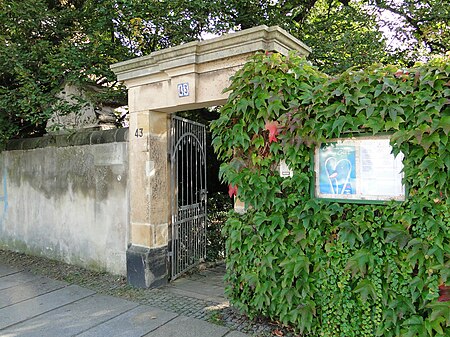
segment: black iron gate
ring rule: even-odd
[[[199,264],[206,256],[206,233],[207,211],[206,166],[206,136],[205,125],[175,116],[172,116],[171,123],[170,158],[171,186],[171,249],[170,253],[171,271],[171,280],[175,279],[191,268]]]

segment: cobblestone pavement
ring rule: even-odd
[[[181,296],[169,293],[163,290],[148,290],[149,296],[151,293],[151,298],[145,299],[142,303],[162,309],[170,311],[186,316],[205,320],[228,327],[228,328],[261,337],[277,336],[272,332],[275,330],[284,331],[276,325],[265,322],[259,322],[250,320],[245,316],[241,314],[231,307],[228,302],[220,304],[188,297]],[[283,332],[283,336],[295,336],[288,332]]]
[[[268,322],[259,322],[250,320],[245,316],[241,314],[231,307],[224,295],[224,283],[223,279],[225,271],[225,265],[219,265],[219,266],[188,275],[163,288],[146,290],[145,295],[141,302],[142,303],[162,309],[170,311],[186,316],[205,320],[228,327],[228,328],[261,337],[277,336],[272,332],[276,330],[282,331],[283,330]],[[283,332],[283,336],[294,336],[287,332]]]
[[[213,268],[209,268],[176,280],[168,286],[157,289],[138,289],[127,285],[124,277],[110,274],[90,271],[82,268],[55,261],[37,257],[0,250],[0,261],[10,265],[23,268],[33,273],[89,288],[101,294],[116,296],[186,316],[211,322],[258,337],[264,337],[279,336],[292,337],[297,335],[266,320],[250,320],[230,306],[223,293],[224,287],[223,277],[225,270],[224,265],[219,265]]]

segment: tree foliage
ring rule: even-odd
[[[385,41],[377,23],[375,11],[363,8],[363,3],[355,1],[348,5],[335,1],[317,1],[316,5],[303,21],[290,30],[308,45],[314,46],[310,59],[323,71],[330,74],[341,72],[352,66],[364,67],[374,63],[383,62],[386,58]]]
[[[393,15],[393,19],[387,20],[381,20],[382,24],[391,30],[399,44],[391,47],[400,54],[397,57],[403,58],[409,60],[426,55],[435,54],[444,54],[450,50],[450,7],[447,0],[429,0],[425,1],[417,0],[405,0],[401,1],[391,0],[370,0],[369,3],[379,11],[389,12]]]
[[[112,23],[108,17],[114,10],[111,2],[103,1],[103,6],[97,7],[95,1],[78,0],[66,1],[22,0],[24,1],[1,1],[0,6],[0,21],[2,25],[0,51],[0,94],[1,138],[42,134],[47,120],[55,110],[70,111],[72,107],[57,99],[55,95],[60,91],[64,82],[79,84],[102,84],[114,81],[114,76],[109,70],[108,63],[132,56],[114,35]]]
[[[214,146],[224,163],[221,167],[222,178],[230,185],[230,194],[235,194],[248,207],[245,214],[230,213],[223,231],[226,235],[228,294],[232,303],[252,317],[262,315],[295,327],[305,336],[347,337],[378,336],[443,337],[448,335],[450,324],[450,306],[440,298],[440,285],[449,284],[450,258],[450,57],[440,58],[399,71],[399,66],[374,65],[361,70],[350,69],[331,78],[295,55],[284,56],[269,53],[256,55],[233,78],[228,101],[222,108],[220,118],[213,123]],[[404,184],[410,188],[405,202],[390,201],[383,204],[333,202],[311,196],[311,187],[314,183],[314,171],[311,167],[313,148],[334,138],[390,133],[394,154],[404,153]],[[291,178],[280,177],[277,167],[282,159],[295,172]]]
[[[335,73],[352,66],[364,66],[377,61],[384,61],[388,55],[383,37],[380,32],[377,11],[387,10],[404,18],[404,26],[392,27],[410,43],[396,55],[408,62],[415,58],[419,49],[428,53],[443,53],[449,48],[448,9],[443,0],[431,0],[424,3],[414,0],[397,1],[379,0],[251,0],[247,1],[233,0],[146,1],[141,0],[0,0],[0,140],[44,134],[47,119],[56,111],[63,112],[77,110],[83,102],[80,98],[77,105],[73,106],[56,98],[56,94],[64,83],[79,85],[101,86],[105,89],[91,97],[94,103],[111,102],[125,102],[126,91],[117,83],[109,68],[110,64],[165,48],[201,38],[206,33],[219,34],[263,24],[270,25],[279,25],[301,39],[313,48],[311,59],[324,71]]]
[[[56,95],[62,88],[64,83],[74,84],[81,87],[88,85],[103,88],[100,92],[89,99],[95,103],[111,102],[115,104],[126,104],[126,91],[117,82],[109,67],[113,63],[195,39],[210,26],[209,14],[204,1],[191,1],[188,7],[182,5],[180,1],[70,0],[15,0],[0,2],[1,43],[0,48],[0,136],[3,141],[12,137],[36,136],[44,133],[46,122],[55,110],[62,112],[77,111],[84,101],[78,96],[78,103],[74,105],[57,99]]]

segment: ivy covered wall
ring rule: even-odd
[[[221,168],[222,178],[230,184],[230,195],[235,195],[248,206],[245,214],[230,213],[224,231],[227,236],[228,294],[233,304],[253,317],[262,315],[294,327],[306,336],[449,336],[450,304],[444,293],[445,285],[449,285],[450,261],[450,57],[442,58],[401,70],[394,66],[375,65],[363,70],[351,69],[334,78],[321,73],[303,59],[291,54],[287,56],[267,53],[254,56],[233,78],[228,102],[222,109],[220,118],[213,123],[214,147],[224,163]],[[390,201],[383,204],[359,204],[327,201],[315,198],[310,192],[314,177],[312,166],[313,149],[330,138],[382,134],[390,134],[394,154],[404,153],[404,182],[410,191],[405,202]],[[283,158],[295,174],[291,178],[281,178],[276,168]]]

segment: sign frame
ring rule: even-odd
[[[390,201],[404,202],[407,198],[407,189],[404,183],[403,164],[404,155],[400,152],[396,157],[392,153],[392,147],[390,143],[390,135],[362,136],[331,139],[321,144],[314,149],[313,160],[314,179],[311,188],[312,195],[316,198],[335,202],[358,203],[367,203],[383,204]]]

